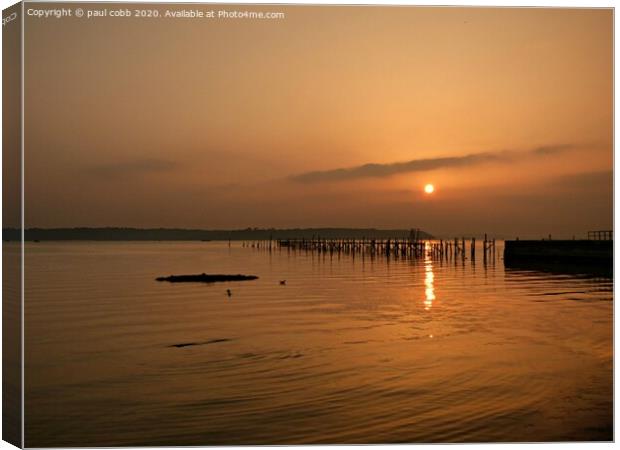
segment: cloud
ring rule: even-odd
[[[601,170],[603,171],[588,172],[562,175],[557,177],[556,184],[567,186],[573,186],[579,188],[597,186],[609,186],[613,185],[613,171],[609,170]]]
[[[558,154],[574,147],[571,145],[555,145],[538,147],[531,150],[518,152],[514,151],[483,152],[461,156],[457,156],[409,160],[411,161],[382,164],[371,163],[349,168],[341,168],[323,171],[315,171],[307,172],[289,177],[294,181],[304,183],[311,183],[331,181],[342,181],[363,178],[379,178],[386,177],[401,173],[421,172],[445,168],[451,168],[468,167],[485,163],[498,162],[507,162],[532,156],[541,156]]]
[[[129,176],[133,176],[141,174],[168,172],[175,169],[178,165],[177,163],[165,160],[145,158],[147,159],[143,159],[120,163],[95,166],[90,168],[90,173],[94,175],[106,178],[116,178]]]
[[[529,152],[533,155],[552,155],[560,153],[574,148],[573,145],[564,144],[562,145],[542,146],[534,149]]]

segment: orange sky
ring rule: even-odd
[[[561,9],[271,6],[225,8],[285,12],[284,20],[97,19],[26,19],[25,129],[26,133],[26,227],[107,226],[211,228],[346,226],[355,227],[419,227],[435,234],[487,233],[509,236],[583,235],[587,230],[612,228],[612,9]],[[437,186],[433,196],[423,196],[422,187],[429,181]]]

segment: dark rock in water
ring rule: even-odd
[[[253,275],[244,275],[238,274],[234,275],[216,274],[209,274],[201,273],[203,274],[191,275],[173,275],[166,277],[160,277],[156,278],[156,281],[166,281],[174,283],[177,282],[197,282],[208,283],[232,281],[242,281],[259,279],[258,277]]]

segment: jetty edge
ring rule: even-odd
[[[613,240],[587,240],[506,240],[504,250],[504,259],[506,263],[517,262],[552,262],[588,264],[611,264],[613,261]]]
[[[224,274],[211,274],[201,273],[203,274],[183,275],[172,275],[165,277],[156,277],[156,281],[164,282],[164,281],[173,283],[186,282],[194,282],[209,283],[233,281],[246,281],[258,279],[258,276],[252,275],[232,274],[234,275]]]

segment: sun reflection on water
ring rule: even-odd
[[[429,311],[435,299],[434,286],[434,276],[433,269],[432,260],[431,256],[429,252],[430,248],[430,244],[426,242],[425,265],[425,301],[424,299],[425,310]]]

